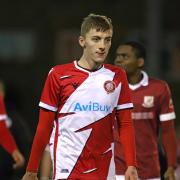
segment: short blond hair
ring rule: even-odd
[[[90,29],[96,29],[98,31],[103,31],[103,32],[110,29],[113,30],[112,22],[111,19],[106,16],[102,15],[90,14],[88,16],[84,18],[82,23],[81,26],[81,36],[85,36],[88,31],[89,33]]]

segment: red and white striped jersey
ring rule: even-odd
[[[112,129],[114,117],[113,112],[116,110],[131,108],[133,106],[131,102],[128,84],[124,70],[123,70],[112,65],[105,64],[98,70],[91,72],[78,66],[77,62],[75,61],[68,64],[55,66],[49,73],[44,87],[39,105],[41,107],[51,111],[57,112],[57,116],[55,121],[55,125],[50,140],[50,148],[53,161],[54,173],[54,178],[57,179],[69,178],[70,179],[76,177],[83,179],[84,175],[85,175],[92,179],[98,177],[104,179],[108,176],[109,166],[112,155],[111,144],[113,140],[113,136]]]

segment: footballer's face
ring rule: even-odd
[[[108,30],[103,32],[104,31],[98,31],[95,29],[90,29],[90,30],[85,36],[80,36],[79,41],[80,45],[82,46],[84,51],[83,50],[83,55],[87,61],[92,61],[90,62],[96,64],[100,64],[104,63],[104,62],[106,58],[108,53],[111,46],[111,44],[112,34],[113,34],[111,29]]]
[[[144,60],[142,58],[138,58],[135,53],[135,50],[129,45],[121,45],[121,47],[120,45],[116,51],[116,56],[114,62],[115,65],[118,66],[122,67],[125,71],[126,71],[127,75],[132,75],[136,73],[139,69],[143,67],[144,63]]]

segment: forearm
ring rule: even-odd
[[[45,178],[50,179],[52,171],[52,164],[51,160],[50,153],[49,151],[45,150],[43,154],[43,156],[41,160],[40,176],[41,178],[39,179],[43,180],[43,179],[45,180]]]
[[[168,167],[175,167],[176,165],[176,161],[177,147],[176,136],[175,132],[174,123],[171,119],[171,121],[169,121],[162,123],[162,141],[166,156],[167,160]]]
[[[32,147],[31,153],[28,164],[27,169],[27,171],[32,172],[37,172],[38,170],[39,165],[43,152],[45,148],[45,147],[49,141],[49,140],[53,126],[53,122],[55,117],[55,113],[54,112],[46,111],[42,109],[40,110],[39,121],[36,133],[34,139]]]
[[[120,139],[121,145],[122,143],[123,151],[124,153],[127,166],[136,166],[136,161],[135,144],[135,139],[133,123],[131,117],[131,110],[127,109],[129,110],[123,110],[118,113],[117,116],[119,124],[119,129]]]
[[[37,172],[38,170],[40,160],[42,156],[42,154],[46,145],[48,142],[48,137],[46,137],[44,136],[46,132],[45,131],[41,131],[37,130],[34,139],[31,151],[31,153],[28,164],[27,169],[27,171],[33,172]]]

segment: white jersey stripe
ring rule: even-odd
[[[3,120],[7,119],[7,115],[5,114],[1,114],[0,117],[0,121]]]
[[[41,103],[40,101],[39,106],[48,110],[50,110],[56,112],[57,110],[57,108],[49,105],[42,102]]]
[[[61,77],[59,78],[61,79],[63,79],[68,78],[73,76],[71,75],[66,75]]]
[[[61,132],[60,136],[58,138],[56,153],[61,151],[61,153],[57,153],[56,162],[56,172],[58,173],[56,176],[57,179],[67,179],[71,173],[78,160],[90,135],[92,131],[92,129],[88,129],[80,132],[74,132],[68,131],[70,132],[64,131],[59,125],[59,128]],[[73,156],[71,158],[67,157],[67,150],[69,154],[73,154]],[[70,137],[76,137],[72,139],[72,140],[67,136],[70,135]],[[67,141],[70,145],[70,146],[67,147]],[[76,146],[73,145],[76,144]],[[63,162],[65,163],[62,163]]]
[[[116,176],[115,180],[124,180],[125,179],[125,175],[116,175]],[[151,178],[149,179],[145,179],[148,180],[160,180],[160,178]],[[142,179],[137,179],[140,180]]]
[[[125,104],[119,105],[117,107],[117,110],[128,109],[129,108],[133,108],[133,103],[129,103]]]
[[[88,170],[82,173],[86,174],[94,171],[98,169],[97,168],[93,168],[93,169]]]
[[[114,156],[114,143],[111,143],[112,156],[111,159],[109,167],[108,175],[107,180],[115,180],[115,169]]]
[[[160,120],[161,121],[165,121],[172,120],[176,118],[176,116],[174,112],[170,112],[172,113],[162,114],[159,116]]]

